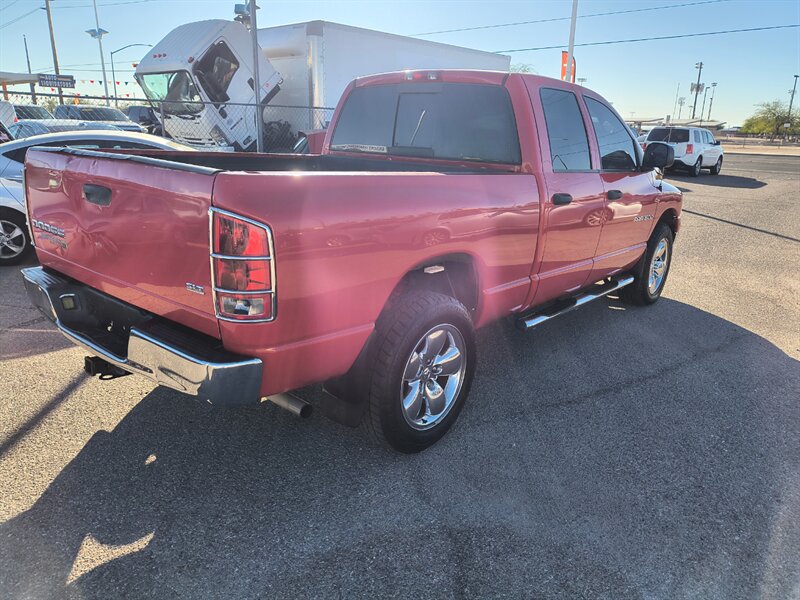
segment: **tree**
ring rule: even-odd
[[[742,133],[759,134],[769,135],[771,140],[778,136],[786,134],[795,134],[800,132],[800,118],[794,113],[791,118],[791,125],[788,129],[784,128],[784,124],[790,121],[788,115],[788,108],[787,104],[778,100],[770,102],[765,102],[757,105],[757,109],[755,113],[745,121],[741,129]],[[800,107],[792,107],[797,109],[800,110]]]

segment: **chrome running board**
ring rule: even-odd
[[[619,278],[612,278],[603,285],[585,290],[575,296],[544,309],[538,310],[519,317],[516,322],[519,329],[526,331],[543,323],[588,303],[603,297],[634,282],[634,276],[627,275]]]

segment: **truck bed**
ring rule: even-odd
[[[106,150],[97,152],[101,154],[122,154],[133,157],[151,158],[181,164],[207,168],[222,171],[261,171],[270,172],[293,171],[328,172],[429,172],[452,173],[506,173],[517,169],[504,165],[468,165],[439,160],[426,161],[402,156],[389,156],[378,154],[363,157],[330,155],[284,154],[260,154],[240,152],[186,152],[162,150]],[[77,150],[81,155],[85,155],[86,150]],[[75,151],[67,148],[67,153]]]

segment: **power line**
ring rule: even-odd
[[[38,7],[12,20],[0,25],[0,30],[1,30],[13,24],[34,13],[42,8]]]
[[[1,12],[11,7],[19,2],[21,0],[14,0],[8,4],[4,6],[0,7],[0,12]]]
[[[438,34],[480,30],[530,24],[535,24],[570,20],[571,17],[562,17],[523,21],[463,28],[444,30],[423,33],[411,34],[411,37],[434,35]],[[693,6],[725,2],[730,0],[702,0],[704,1],[691,2],[685,3],[625,10],[586,14],[587,15],[579,15],[578,18],[585,18],[616,15],[643,12]]]
[[[167,1],[165,0],[125,0],[121,1],[102,3],[98,3],[98,7],[113,6],[133,4],[138,4],[157,1]],[[92,4],[82,4],[78,5],[60,6],[53,7],[60,9],[68,9],[83,8],[92,7]]]
[[[747,32],[760,31],[800,27],[800,24],[793,24],[789,25],[782,25],[730,30],[675,35],[619,40],[613,40],[575,44],[575,47],[597,46],[613,44],[676,39],[705,36]],[[536,51],[563,48],[564,44],[550,46],[494,51],[499,54],[531,51]]]

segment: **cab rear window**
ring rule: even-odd
[[[436,82],[369,86],[352,90],[342,110],[332,138],[331,150],[412,156],[427,158],[520,164],[521,160],[516,125],[510,99],[504,87],[495,85],[448,83]]]
[[[647,141],[657,141],[677,143],[685,143],[689,141],[689,129],[662,128],[654,128],[648,136]]]

